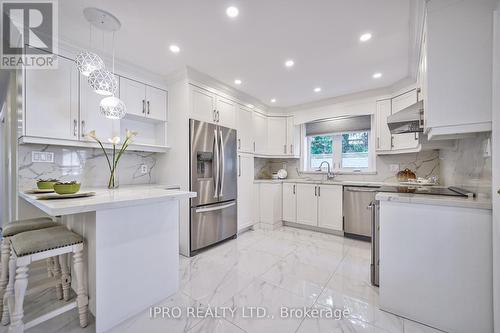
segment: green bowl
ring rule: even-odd
[[[37,181],[37,185],[38,189],[43,190],[53,189],[54,187],[54,185],[58,182],[46,181]]]
[[[77,193],[80,189],[81,185],[80,183],[66,184],[59,184],[55,183],[53,188],[57,194],[73,194]]]

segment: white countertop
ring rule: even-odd
[[[375,199],[382,201],[388,201],[405,203],[450,206],[492,210],[492,205],[491,198],[482,197],[474,198],[456,197],[452,196],[432,195],[405,193],[396,193],[378,192]]]
[[[43,200],[37,200],[37,196],[42,194],[27,194],[21,191],[19,192],[19,196],[51,216],[65,215],[95,211],[105,209],[143,205],[168,200],[180,199],[196,197],[196,192],[183,191],[174,189],[167,185],[124,185],[116,189],[110,190],[106,188],[82,188],[79,192],[96,192],[96,196],[78,198]]]
[[[367,181],[331,180],[321,180],[305,179],[297,178],[295,179],[255,179],[254,182],[255,183],[306,183],[328,185],[343,185],[350,186],[348,185],[355,186],[400,186],[400,183],[383,182]]]

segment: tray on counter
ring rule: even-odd
[[[68,194],[62,194],[52,193],[54,194],[41,195],[37,197],[37,200],[45,200],[60,199],[73,198],[77,198],[95,196],[97,192],[78,192],[80,193]]]

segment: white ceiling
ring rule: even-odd
[[[87,46],[89,39],[89,26],[82,14],[83,8],[93,6],[109,11],[121,20],[122,26],[116,37],[117,42],[116,57],[161,75],[167,75],[183,66],[188,65],[259,99],[269,106],[271,97],[278,100],[273,106],[285,107],[356,92],[388,86],[408,76],[408,69],[410,30],[410,0],[175,0],[73,0],[59,2],[59,33],[61,38]],[[228,19],[224,10],[230,5],[238,6],[241,14],[235,19]],[[369,42],[361,43],[358,37],[365,32],[371,32],[374,36]],[[168,48],[171,43],[179,45],[182,51],[178,54],[172,54]],[[283,64],[289,57],[295,61],[295,66],[289,70]],[[371,78],[374,72],[383,72],[383,78],[376,80]],[[235,77],[244,81],[240,87],[233,84]],[[323,87],[320,94],[313,92],[315,86]],[[94,33],[94,45],[98,44]]]

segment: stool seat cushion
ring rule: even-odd
[[[21,220],[13,221],[7,224],[3,229],[3,237],[10,237],[23,232],[41,229],[51,227],[57,226],[57,224],[47,217],[40,217],[42,218],[37,218]]]
[[[12,237],[11,240],[12,248],[18,257],[46,251],[67,246],[78,244],[83,242],[83,237],[69,230],[64,226],[54,227],[20,233]]]

